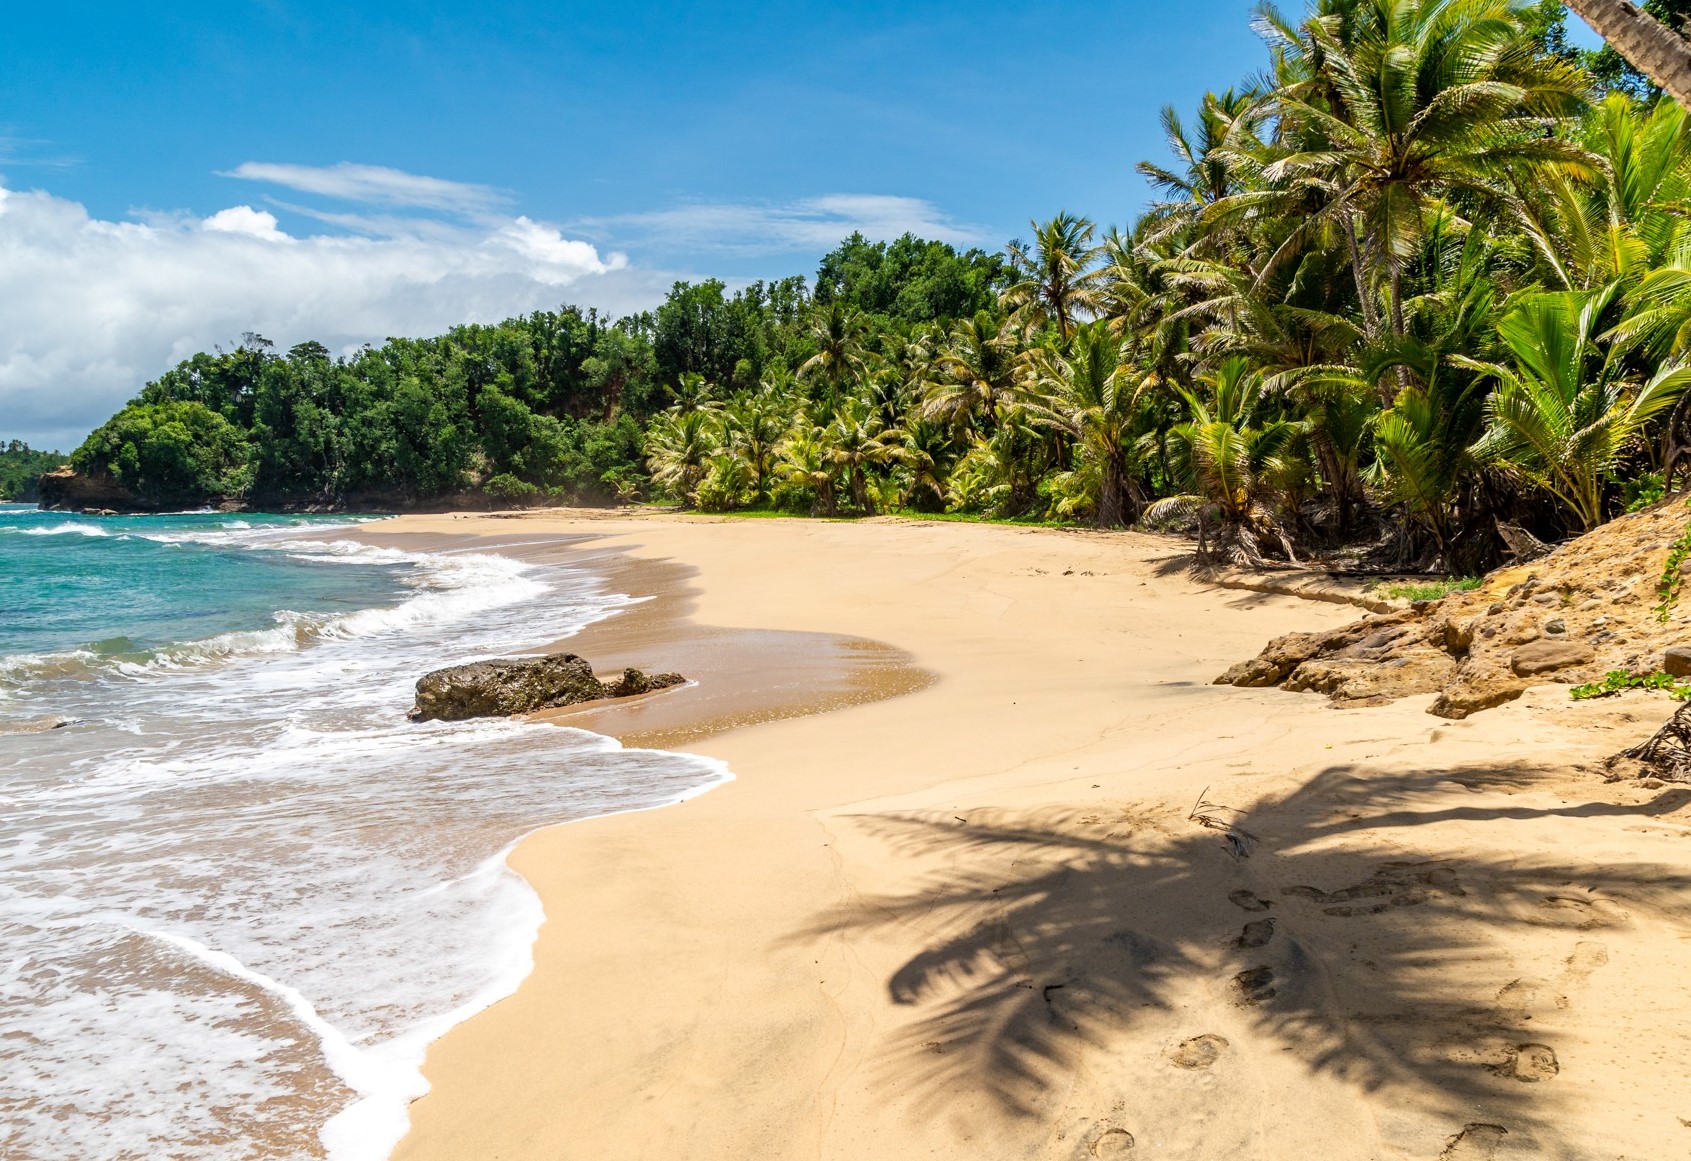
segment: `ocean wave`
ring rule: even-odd
[[[111,531],[95,525],[77,522],[66,522],[55,526],[40,528],[27,528],[14,530],[22,535],[37,536],[78,535],[95,538],[106,538],[114,535]]]
[[[397,604],[336,613],[276,610],[272,627],[227,632],[204,638],[146,649],[131,649],[125,639],[57,653],[0,655],[0,692],[36,683],[107,677],[146,678],[240,659],[300,651],[318,641],[389,637],[472,620],[477,616],[539,598],[550,589],[531,566],[512,558],[481,554],[448,555],[410,552],[347,541],[305,541],[286,539],[249,546],[312,561],[410,567],[412,574],[402,579],[414,592]],[[602,601],[610,608],[622,602],[613,596]]]

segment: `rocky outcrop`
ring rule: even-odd
[[[141,500],[110,476],[81,474],[67,465],[42,474],[38,481],[39,505],[44,510],[107,513],[146,512],[155,510],[155,506]]]
[[[1675,499],[1644,512],[1626,516],[1560,547],[1541,560],[1491,574],[1481,589],[1415,605],[1407,611],[1370,616],[1335,631],[1284,636],[1218,678],[1217,683],[1325,693],[1339,705],[1367,705],[1407,696],[1434,694],[1431,713],[1456,719],[1513,700],[1533,684],[1595,682],[1611,671],[1691,673],[1691,609],[1673,608],[1665,622],[1658,617],[1656,585],[1671,545],[1691,520],[1687,504]]]
[[[430,672],[417,682],[415,706],[409,715],[412,721],[452,720],[524,714],[610,698],[633,696],[681,684],[686,680],[678,674],[648,675],[631,667],[611,683],[601,681],[584,658],[568,653],[539,657],[478,662]]]

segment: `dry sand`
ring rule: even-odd
[[[517,993],[436,1043],[401,1161],[851,1158],[1453,1159],[1691,1157],[1691,1042],[1685,1037],[1691,955],[1691,791],[1605,783],[1596,760],[1648,734],[1672,708],[1650,694],[1576,705],[1556,686],[1457,724],[1426,715],[1427,698],[1337,712],[1318,696],[1208,684],[1276,633],[1341,624],[1355,609],[1199,586],[1174,568],[1178,545],[1154,538],[966,525],[531,515],[521,519],[410,516],[360,534],[588,559],[624,589],[660,597],[570,643],[597,663],[684,668],[700,685],[565,721],[726,759],[739,780],[675,808],[542,830],[511,859],[547,906],[533,974]]]

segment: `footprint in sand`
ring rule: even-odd
[[[1536,913],[1525,916],[1526,921],[1535,925],[1571,928],[1578,930],[1621,925],[1630,918],[1629,913],[1616,904],[1600,897],[1568,894],[1564,895],[1548,895],[1541,899]]]
[[[1263,899],[1247,889],[1241,888],[1229,892],[1228,899],[1237,906],[1247,911],[1256,912],[1266,911],[1274,905],[1272,901]]]
[[[1302,885],[1283,889],[1284,895],[1305,899],[1322,908],[1324,914],[1337,917],[1353,917],[1377,914],[1396,908],[1421,904],[1438,895],[1461,896],[1465,894],[1452,868],[1436,863],[1389,862],[1383,865],[1366,881],[1334,892],[1327,892],[1312,886]]]
[[[1497,999],[1502,1006],[1530,1014],[1551,1008],[1566,1009],[1570,1007],[1569,991],[1585,984],[1593,973],[1608,963],[1609,956],[1607,946],[1599,941],[1585,940],[1577,943],[1572,952],[1564,961],[1565,966],[1558,982],[1553,983],[1536,977],[1524,977],[1514,980],[1499,991]]]
[[[1498,1074],[1525,1083],[1536,1083],[1552,1079],[1559,1074],[1559,1062],[1553,1049],[1546,1045],[1535,1043],[1528,1043],[1513,1047],[1504,1065],[1496,1070]]]
[[[1275,927],[1275,920],[1271,918],[1246,923],[1236,938],[1231,941],[1231,946],[1240,949],[1252,949],[1264,946],[1273,938]]]
[[[1590,940],[1577,943],[1573,951],[1566,960],[1565,980],[1576,985],[1585,983],[1594,972],[1609,962],[1608,946],[1599,941]]]
[[[1498,992],[1497,998],[1499,1005],[1529,1017],[1533,1014],[1550,1008],[1565,1009],[1569,1007],[1569,998],[1551,982],[1533,977],[1522,977],[1510,982]]]
[[[1089,1153],[1094,1158],[1110,1158],[1126,1156],[1134,1147],[1135,1141],[1133,1135],[1125,1130],[1113,1127],[1104,1129],[1090,1144]]]
[[[1439,1161],[1491,1161],[1495,1158],[1502,1139],[1508,1131],[1500,1125],[1481,1123],[1466,1125],[1462,1131],[1448,1139],[1445,1147],[1439,1156]]]
[[[1184,1040],[1167,1054],[1171,1062],[1181,1068],[1191,1070],[1207,1069],[1217,1061],[1229,1046],[1229,1041],[1216,1034],[1206,1034]]]
[[[1241,972],[1235,975],[1232,981],[1239,992],[1243,1003],[1247,1005],[1257,1005],[1277,996],[1277,989],[1273,987],[1275,972],[1267,966],[1259,966]]]

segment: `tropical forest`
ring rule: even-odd
[[[185,361],[153,382],[73,453],[73,465],[157,506],[229,501],[264,507],[661,502],[707,511],[847,517],[892,513],[1186,531],[1207,558],[1245,563],[1347,558],[1401,570],[1468,573],[1494,566],[1522,543],[1565,539],[1673,492],[1691,446],[1691,135],[1685,110],[1612,52],[1569,48],[1562,4],[1480,0],[1318,0],[1301,13],[1261,7],[1262,71],[1161,116],[1169,153],[1136,166],[1148,186],[1121,191],[1144,210],[1119,226],[1069,211],[1042,214],[997,254],[916,238],[847,238],[807,276],[732,288],[717,280],[678,282],[655,310],[617,319],[571,307],[338,354],[310,341],[279,351],[259,335]],[[1686,5],[1654,5],[1677,28]]]

